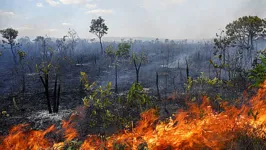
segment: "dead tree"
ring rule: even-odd
[[[159,88],[159,79],[158,72],[156,72],[156,84],[157,92],[158,100],[162,100],[161,99]]]
[[[46,98],[47,102],[47,107],[50,114],[53,113],[58,113],[59,108],[60,92],[61,88],[60,83],[58,86],[58,76],[56,73],[55,78],[54,90],[53,101],[53,110],[52,108],[50,99],[49,90],[49,74],[51,70],[52,65],[49,62],[48,64],[42,63],[42,65],[41,66],[37,66],[38,72],[39,72],[39,76],[44,87],[45,91]]]

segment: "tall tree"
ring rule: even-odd
[[[118,50],[116,51],[115,52],[112,46],[108,46],[106,49],[106,53],[109,58],[110,58],[112,63],[114,64],[115,70],[115,92],[118,93],[118,67],[120,63],[122,63],[123,60],[127,60],[128,57],[129,59],[130,53],[130,47],[131,47],[129,43],[120,43],[118,46]]]
[[[19,42],[18,44],[15,40],[16,39],[18,35],[18,31],[14,29],[10,28],[6,28],[8,29],[0,30],[0,34],[2,34],[2,36],[4,39],[2,41],[4,45],[3,45],[5,49],[10,49],[12,53],[13,59],[13,60],[16,66],[18,64],[17,55],[17,51],[16,47],[19,46]],[[5,47],[5,45],[9,45],[9,47]]]
[[[105,20],[103,18],[99,17],[98,19],[92,19],[90,28],[90,32],[94,34],[98,37],[100,41],[101,51],[102,55],[104,53],[103,48],[102,42],[102,38],[106,33],[107,35],[108,28],[105,23]]]
[[[70,45],[70,56],[73,56],[75,47],[78,39],[79,38],[76,31],[73,29],[69,29],[68,34],[67,38],[68,36],[69,40],[70,44],[69,42]]]
[[[43,50],[42,49],[43,53],[42,51],[43,55],[43,59],[46,60],[47,60],[48,56],[47,43],[47,41],[45,37],[41,36],[37,36],[36,39],[33,40],[36,42],[40,42]]]
[[[238,43],[236,44],[242,48],[249,49],[254,49],[254,41],[258,38],[262,36],[265,36],[266,32],[266,20],[262,19],[257,16],[246,16],[239,18],[240,19],[234,21],[226,26],[226,33],[229,37],[233,37],[233,39]]]
[[[222,69],[224,69],[224,71],[228,71],[228,75],[229,79],[231,78],[230,71],[229,57],[228,55],[226,60],[226,53],[230,47],[232,43],[232,38],[231,38],[228,36],[224,35],[224,30],[222,30],[220,34],[216,34],[216,38],[214,40],[214,49],[215,49],[214,53],[213,53],[217,61],[214,61],[210,59],[210,63],[213,65],[216,70],[216,75],[217,73],[220,77],[222,72]]]
[[[244,16],[230,23],[226,26],[226,33],[229,38],[232,39],[234,45],[235,45],[244,50],[247,50],[249,56],[247,57],[250,58],[252,61],[252,52],[254,49],[254,41],[259,38],[265,36],[266,36],[266,20],[262,19],[257,16]]]

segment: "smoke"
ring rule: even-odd
[[[240,5],[240,6],[237,10],[235,15],[238,16],[249,15],[258,16],[262,18],[266,18],[266,0],[243,0],[242,5]]]

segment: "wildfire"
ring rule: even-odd
[[[256,95],[252,97],[248,104],[244,105],[239,108],[233,106],[229,106],[225,103],[222,104],[223,112],[219,113],[213,110],[208,102],[208,98],[204,97],[203,104],[199,106],[195,104],[191,104],[187,110],[180,110],[171,118],[165,122],[160,122],[156,114],[156,110],[152,109],[147,111],[141,115],[141,119],[138,123],[136,127],[129,131],[127,129],[121,133],[110,136],[104,141],[98,137],[90,134],[80,147],[81,150],[96,150],[105,148],[109,149],[113,149],[114,145],[119,144],[126,147],[124,149],[135,149],[146,148],[155,150],[170,149],[201,149],[205,148],[214,149],[222,149],[229,144],[236,139],[239,133],[243,133],[265,139],[266,133],[266,80],[261,89],[259,89]],[[52,126],[44,131],[25,131],[26,125],[19,125],[10,129],[10,134],[3,139],[0,149],[10,149],[14,150],[31,149],[45,149],[49,148],[56,149],[60,149],[65,143],[56,143],[52,140],[46,137],[47,134],[54,131],[56,127]],[[64,121],[63,124],[66,142],[72,140],[78,137],[76,130],[72,126],[71,121]]]

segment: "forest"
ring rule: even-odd
[[[80,38],[75,29],[69,28],[64,37],[58,38],[41,35],[33,39],[26,36],[18,38],[20,33],[14,28],[1,29],[0,56],[0,149],[21,150],[43,150],[47,149],[62,150],[95,150],[99,149],[126,150],[147,150],[202,149],[261,150],[266,149],[266,83],[265,79],[266,73],[266,19],[255,16],[242,16],[227,24],[223,29],[213,33],[215,39],[195,40],[177,40],[153,38],[148,40],[129,38],[123,38],[119,40],[105,40],[105,36],[108,35],[109,27],[105,19],[99,16],[91,20],[88,32],[94,34],[96,38],[90,39]]]

